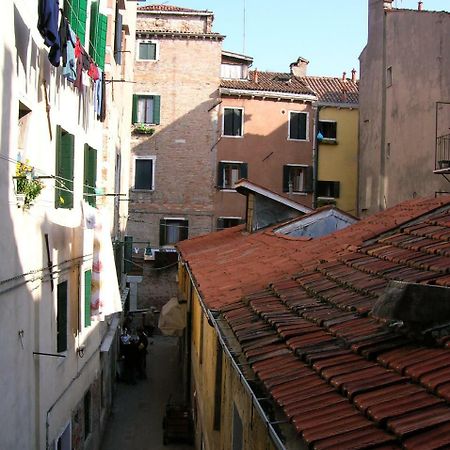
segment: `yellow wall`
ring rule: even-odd
[[[323,142],[319,145],[319,152],[318,156],[319,160],[318,177],[319,181],[340,181],[340,197],[336,199],[336,203],[337,207],[348,213],[356,215],[357,189],[358,133],[359,109],[328,107],[322,107],[319,114],[319,120],[333,120],[337,122],[337,145],[327,144]]]
[[[243,449],[248,450],[275,450],[266,425],[258,413],[253,407],[251,397],[247,392],[225,351],[222,352],[221,414],[220,429],[214,431],[214,419],[217,351],[218,337],[215,328],[208,323],[208,319],[201,306],[198,294],[194,287],[189,285],[186,278],[187,270],[180,264],[179,275],[180,290],[185,296],[192,289],[192,314],[191,325],[192,329],[191,364],[191,397],[196,422],[195,427],[195,448],[201,448],[202,439],[205,450],[228,450],[232,447],[233,425],[233,411],[235,405],[242,421],[243,431]]]

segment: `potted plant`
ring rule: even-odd
[[[155,133],[155,129],[148,125],[143,123],[138,123],[134,125],[134,130],[133,130],[135,134],[145,134],[150,136],[154,134]]]
[[[15,184],[15,188],[18,207],[22,207],[25,209],[29,208],[41,192],[44,186],[41,180],[40,180],[34,176],[34,168],[28,164],[28,160],[24,163],[18,161],[16,165]]]

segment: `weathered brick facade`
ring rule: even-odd
[[[188,237],[210,232],[213,228],[213,206],[215,154],[215,144],[217,140],[217,114],[219,99],[219,84],[222,36],[211,33],[212,13],[174,12],[147,11],[140,7],[137,22],[137,46],[141,42],[151,42],[156,44],[156,58],[152,60],[136,60],[134,94],[160,96],[160,123],[150,126],[156,131],[152,136],[135,133],[132,138],[132,149],[131,180],[128,233],[133,236],[135,242],[140,241],[135,247],[145,247],[148,241],[152,247],[160,247],[160,220],[164,218],[182,218],[188,221]],[[151,157],[154,165],[153,189],[134,190],[135,157]]]

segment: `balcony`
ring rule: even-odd
[[[441,136],[437,137],[436,142],[435,167],[434,173],[439,174],[450,174],[450,134]]]

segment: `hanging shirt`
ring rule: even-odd
[[[77,61],[75,55],[75,48],[77,41],[77,37],[69,25],[68,24],[68,29],[66,51],[66,62],[64,63],[64,55],[63,58],[63,64],[64,64],[63,71],[63,76],[67,78],[70,82],[75,82],[77,75]]]
[[[104,75],[100,68],[99,70],[98,68],[98,74],[99,76],[94,85],[94,111],[97,115],[97,118],[100,119],[101,113],[102,98],[103,92],[102,85],[103,75]]]
[[[61,41],[58,28],[59,12],[59,4],[58,0],[39,0],[38,7],[38,29],[44,40],[44,44],[50,48],[48,58],[51,64],[57,67],[60,65],[61,51]]]
[[[88,72],[88,76],[89,76],[95,81],[99,79],[99,70],[95,63],[91,60],[90,65]]]

